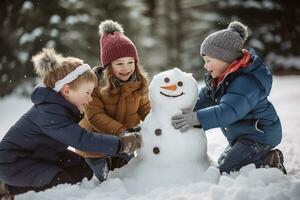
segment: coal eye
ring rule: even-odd
[[[180,81],[176,84],[179,86],[183,86],[183,82]]]
[[[170,79],[166,77],[164,80],[167,84],[170,80]]]

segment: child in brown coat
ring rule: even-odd
[[[123,132],[137,126],[143,120],[150,111],[150,104],[148,94],[148,82],[145,74],[139,63],[137,49],[130,39],[124,35],[122,26],[118,23],[111,20],[106,20],[99,24],[100,42],[100,47],[101,51],[100,55],[102,66],[95,69],[100,80],[99,86],[95,88],[92,94],[93,101],[85,108],[85,117],[79,124],[87,130],[103,132],[118,136]],[[133,155],[126,155],[119,157],[106,157],[102,154],[89,152],[77,151],[80,155],[84,156],[98,178],[101,181],[105,180],[107,175],[108,169],[118,168],[126,164]]]

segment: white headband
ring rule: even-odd
[[[71,72],[64,77],[63,79],[59,80],[55,83],[55,87],[52,89],[55,90],[57,92],[59,92],[65,84],[67,84],[73,81],[74,80],[80,75],[89,70],[91,70],[91,67],[87,64],[83,64],[81,65]]]

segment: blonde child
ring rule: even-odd
[[[43,49],[41,52],[33,57],[34,68],[43,81],[43,85],[39,85],[34,89],[31,99],[34,104],[31,109],[27,112],[11,127],[2,140],[0,144],[0,199],[5,198],[11,198],[16,194],[24,193],[31,190],[36,191],[40,191],[62,183],[69,183],[74,184],[81,181],[84,177],[91,179],[93,173],[82,157],[66,148],[69,146],[86,151],[105,153],[107,155],[114,156],[120,153],[132,153],[135,149],[139,147],[139,138],[136,133],[128,134],[124,134],[119,138],[115,136],[87,131],[78,125],[82,117],[82,112],[87,105],[92,101],[91,94],[97,82],[97,77],[87,64],[80,59],[72,57],[64,57],[56,52],[52,49]]]
[[[271,150],[281,142],[282,134],[282,129],[280,121],[275,109],[272,104],[267,98],[271,91],[272,81],[272,75],[268,67],[267,68],[261,59],[253,50],[249,51],[243,48],[248,35],[247,28],[239,22],[232,22],[227,29],[223,29],[208,36],[203,42],[200,50],[205,62],[204,68],[207,70],[208,74],[206,81],[206,87],[202,88],[199,94],[199,99],[193,112],[187,112],[173,117],[172,122],[175,128],[184,132],[193,126],[200,125],[206,130],[213,128],[220,127],[229,144],[218,160],[220,172],[226,172],[237,171],[242,167],[250,163],[254,163],[257,167],[267,165],[278,168],[286,173],[283,163],[283,155],[279,149]]]
[[[88,130],[100,132],[105,132],[117,136],[121,133],[138,125],[144,119],[150,110],[150,104],[148,96],[148,84],[147,79],[139,62],[137,50],[135,46],[129,38],[124,35],[123,30],[120,24],[111,20],[106,20],[99,24],[100,42],[100,47],[101,51],[100,56],[102,65],[96,69],[100,77],[100,86],[96,87],[92,94],[93,101],[85,108],[85,117],[79,124]],[[132,156],[124,155],[116,157],[106,156],[102,154],[98,154],[87,152],[78,151],[78,153],[85,157],[87,161],[100,181],[105,180],[109,169],[119,168],[128,162]]]

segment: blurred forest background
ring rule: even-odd
[[[204,38],[210,33],[227,27],[232,20],[239,20],[248,26],[250,36],[246,44],[247,48],[254,48],[265,59],[265,63],[271,67],[274,74],[282,75],[293,74],[300,74],[300,1],[256,0],[151,0],[88,0],[84,1],[78,0],[0,0],[0,21],[1,25],[0,36],[0,98],[15,91],[16,88],[26,95],[26,85],[33,86],[36,82],[30,57],[45,47],[52,47],[65,55],[78,57],[83,59],[92,66],[99,65],[99,43],[98,26],[100,21],[107,19],[112,19],[121,23],[125,29],[125,33],[137,46],[141,62],[150,77],[159,72],[174,67],[179,67],[185,71],[192,72],[199,81],[204,71],[202,67],[203,61],[199,55],[199,47]]]

